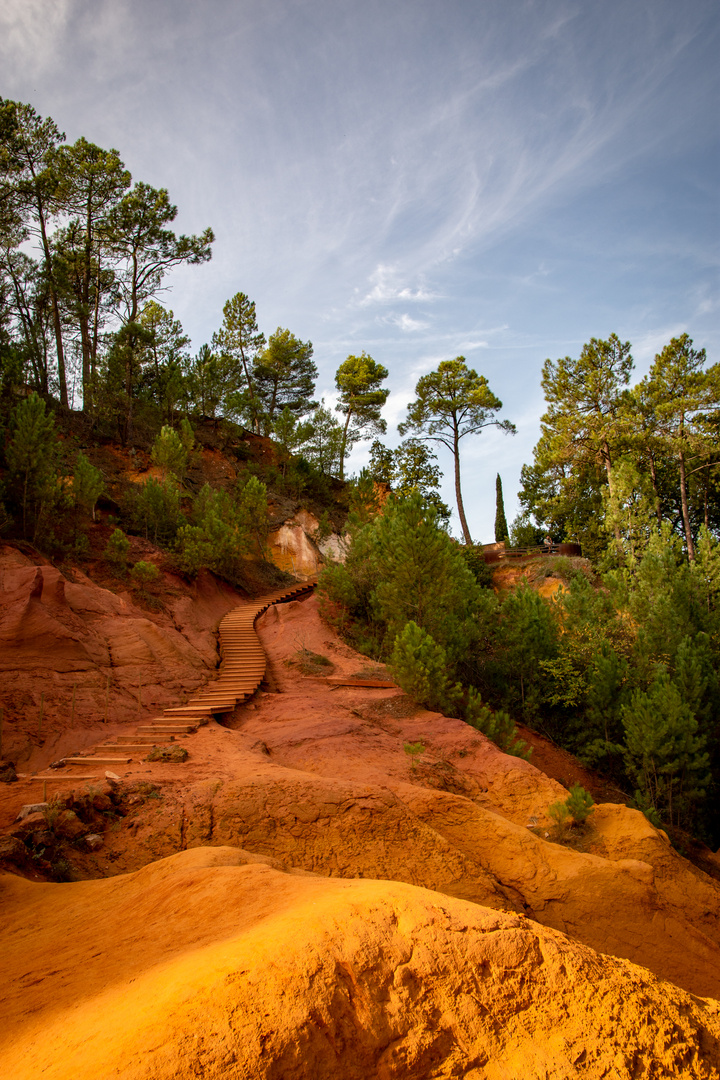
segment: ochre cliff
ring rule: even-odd
[[[233,847],[183,852],[127,876],[70,885],[37,885],[7,876],[0,879],[4,911],[4,967],[12,988],[2,1007],[0,1066],[15,1080],[65,1080],[73,1075],[120,1076],[127,1080],[176,1080],[257,1077],[269,1080],[480,1077],[490,1080],[590,1077],[717,1077],[720,1030],[718,1003],[695,998],[630,963],[599,954],[522,916],[496,911],[395,882],[332,880],[283,872]]]

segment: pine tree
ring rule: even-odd
[[[359,356],[350,354],[338,369],[335,379],[341,402],[335,408],[345,416],[340,453],[340,480],[344,475],[344,464],[347,453],[353,443],[368,437],[372,434],[384,434],[388,428],[381,416],[381,410],[387,399],[390,390],[380,388],[381,384],[388,376],[388,370],[363,351]]]
[[[508,541],[508,529],[504,506],[502,484],[499,472],[496,477],[496,506],[495,529],[495,540],[499,543]]]
[[[302,342],[288,330],[279,327],[268,339],[267,346],[257,357],[252,374],[256,396],[262,409],[260,416],[263,433],[267,435],[271,432],[275,417],[286,407],[300,417],[316,408],[317,402],[313,398],[318,371],[312,359],[313,347],[311,342]]]
[[[647,691],[637,690],[622,711],[626,743],[626,767],[647,802],[672,824],[682,824],[690,819],[694,805],[701,800],[710,781],[709,764],[705,736],[698,733],[698,723],[692,710],[666,671],[661,671]]]
[[[226,302],[223,308],[223,324],[219,332],[213,335],[212,344],[216,353],[231,360],[231,365],[226,365],[232,384],[231,389],[235,391],[244,386],[244,399],[248,404],[248,413],[254,422],[253,426],[257,432],[260,409],[257,399],[257,392],[253,376],[253,367],[257,360],[258,355],[266,343],[265,335],[258,329],[255,306],[244,293],[238,292]]]
[[[411,699],[431,710],[442,711],[447,708],[451,696],[449,680],[447,676],[448,666],[447,656],[442,646],[438,645],[428,633],[411,620],[404,627],[396,636],[389,666],[394,678]]]
[[[377,439],[372,442],[370,449],[370,460],[369,469],[372,476],[375,481],[389,485],[393,484],[394,468],[394,451],[386,446]]]
[[[509,433],[515,433],[515,426],[508,421],[498,421],[492,417],[502,406],[502,402],[491,392],[486,378],[467,367],[464,357],[460,356],[455,359],[441,362],[436,370],[420,378],[416,386],[416,399],[408,407],[408,419],[397,428],[402,436],[408,431],[442,444],[453,454],[455,470],[455,487],[457,506],[465,543],[473,544],[465,513],[461,490],[460,473],[460,441],[469,434],[477,434],[490,425]]]
[[[720,363],[705,369],[706,353],[704,349],[695,350],[689,334],[685,333],[671,341],[656,357],[648,375],[641,385],[653,406],[657,420],[657,432],[677,461],[681,510],[688,559],[694,561],[695,548],[689,500],[689,458],[696,454],[700,459],[714,460],[717,449],[717,411],[720,406]],[[709,414],[714,414],[709,424]]]
[[[12,421],[13,434],[6,451],[6,456],[11,482],[15,480],[19,488],[19,499],[22,509],[23,535],[28,539],[29,513],[33,516],[32,537],[36,535],[41,515],[57,498],[57,479],[55,466],[57,454],[57,444],[53,416],[47,415],[44,401],[34,392],[27,399],[19,404],[14,411]]]
[[[165,480],[171,477],[178,481],[182,481],[187,467],[188,455],[180,435],[170,426],[164,425],[154,442],[151,452],[152,461],[161,469]]]
[[[95,520],[95,508],[97,501],[104,489],[104,481],[101,471],[93,466],[83,452],[79,450],[73,472],[73,497],[76,510],[81,509],[92,515],[93,520]]]
[[[404,499],[393,498],[387,503],[383,514],[374,520],[371,541],[373,562],[380,579],[373,593],[373,607],[387,627],[388,645],[409,621],[413,621],[445,649],[452,664],[465,656],[476,631],[473,614],[479,588],[458,547],[438,525],[435,510],[427,506],[417,493]]]

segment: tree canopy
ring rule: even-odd
[[[495,415],[502,407],[502,402],[491,392],[486,378],[467,367],[464,357],[459,356],[453,360],[442,361],[436,370],[420,378],[416,386],[416,399],[408,405],[408,419],[399,426],[400,435],[412,432],[423,438],[441,443],[453,454],[455,474],[455,487],[457,507],[465,543],[473,544],[463,505],[460,474],[460,441],[468,435],[478,434],[487,427],[494,426],[505,432],[515,434],[516,428],[509,420],[496,420]]]

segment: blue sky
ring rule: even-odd
[[[314,344],[322,394],[332,401],[335,369],[348,353],[364,349],[389,368],[388,441],[392,444],[418,376],[460,353],[489,381],[519,433],[513,438],[490,430],[463,446],[463,477],[469,523],[476,541],[493,540],[495,472],[502,474],[509,520],[515,515],[520,466],[531,459],[543,406],[539,377],[545,357],[576,356],[588,338],[616,333],[632,342],[639,375],[670,337],[685,330],[717,361],[719,316],[720,8],[711,0],[268,0],[0,0],[0,95],[30,103],[74,139],[80,136],[118,150],[135,178],[167,188],[179,208],[178,229],[194,233],[211,224],[217,237],[211,264],[174,273],[165,297],[198,348],[220,324],[223,301],[239,290],[255,299],[261,328],[268,334],[280,325]],[[453,503],[451,462],[441,452],[448,502]],[[367,458],[362,446],[350,462],[357,469]]]

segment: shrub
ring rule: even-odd
[[[572,819],[573,826],[579,826],[584,824],[594,808],[594,802],[592,796],[580,784],[576,783],[570,789],[568,797],[565,801],[559,801],[552,804],[548,809],[548,813],[561,831],[565,828],[569,818]]]
[[[145,589],[149,584],[156,582],[159,578],[159,572],[158,568],[155,564],[141,560],[134,565],[130,573],[134,581],[141,589]]]
[[[517,738],[517,729],[515,723],[507,713],[501,710],[493,711],[483,704],[479,694],[470,687],[463,711],[465,720],[500,747],[504,752],[528,761],[532,753],[532,747],[528,747],[524,740]]]
[[[145,760],[149,762],[181,763],[187,760],[189,756],[188,752],[185,748],[178,746],[167,746],[165,747],[154,747],[147,756]],[[156,797],[152,792],[146,797]]]
[[[453,696],[447,678],[447,659],[445,651],[431,636],[411,620],[396,637],[389,666],[393,676],[404,691],[417,703],[439,711],[447,708]]]
[[[183,430],[183,439],[170,425],[164,425],[156,439],[152,448],[151,455],[153,462],[162,470],[165,477],[172,475],[181,481],[187,468],[188,454],[185,444],[192,435],[192,428],[189,433]]]
[[[142,485],[130,491],[124,500],[125,509],[132,523],[133,527],[144,533],[146,539],[152,539],[154,543],[166,544],[171,543],[183,521],[180,505],[181,499],[180,493],[174,481],[170,478],[161,483],[151,477]]]
[[[566,806],[574,824],[583,824],[594,810],[594,801],[591,795],[580,784],[576,783],[570,789],[569,795],[566,801]]]
[[[109,538],[104,551],[104,556],[106,560],[114,564],[118,570],[122,572],[126,569],[127,563],[127,558],[130,547],[130,542],[126,535],[117,527]]]

